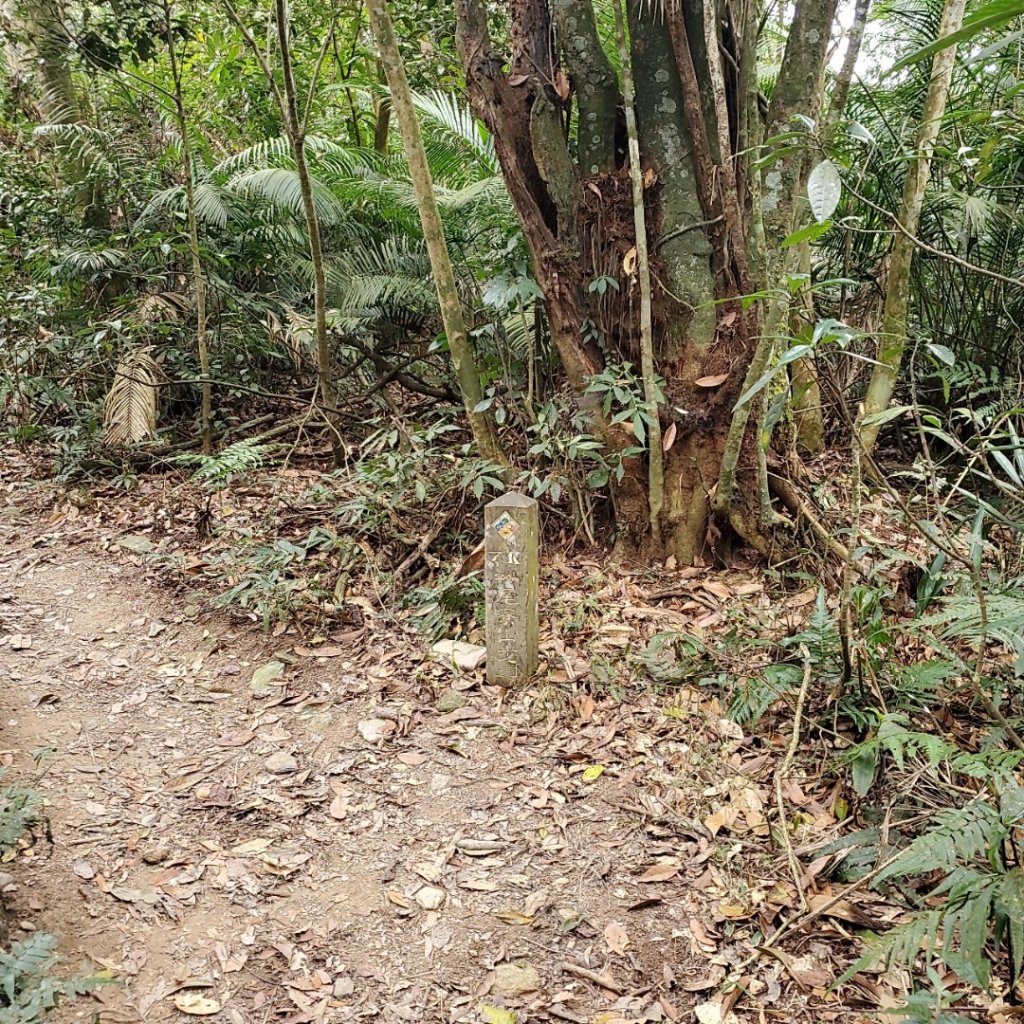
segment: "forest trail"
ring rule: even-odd
[[[771,918],[792,900],[783,883],[754,879],[741,857],[747,847],[769,877],[765,792],[752,782],[767,758],[733,755],[730,768],[705,743],[703,717],[666,716],[584,697],[550,709],[533,694],[503,706],[472,677],[453,682],[450,672],[371,634],[328,651],[332,657],[290,657],[281,678],[255,693],[252,673],[294,642],[207,612],[148,578],[141,557],[88,531],[49,526],[39,513],[7,506],[0,550],[0,646],[4,751],[10,779],[32,785],[45,796],[47,825],[16,861],[12,920],[54,932],[71,970],[111,970],[120,982],[98,991],[102,1022],[185,1020],[181,1008],[217,1021],[480,1021],[488,1006],[517,1008],[520,1020],[621,1021],[672,1019],[713,994],[730,964],[744,959],[743,920]],[[754,844],[711,834],[685,810],[713,794],[734,832],[747,831]],[[777,1007],[781,966],[773,961],[760,990]],[[63,1008],[59,1020],[87,1019],[96,1008],[86,1000]]]

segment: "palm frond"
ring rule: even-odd
[[[196,218],[202,223],[224,229],[238,211],[238,205],[234,196],[222,186],[211,182],[199,182],[194,189],[194,197]]]
[[[52,142],[71,159],[78,162],[91,173],[113,180],[117,173],[117,161],[111,136],[103,130],[77,122],[63,122],[40,125],[35,128],[32,136]]]
[[[76,273],[94,273],[119,269],[126,266],[128,259],[128,251],[115,247],[106,247],[97,249],[87,249],[83,248],[66,250],[58,254],[59,261],[66,269]]]
[[[152,439],[156,433],[158,389],[165,377],[152,355],[152,348],[148,346],[127,352],[118,363],[112,385],[104,404],[104,423],[107,444],[122,445]]]
[[[251,170],[235,176],[229,181],[229,187],[241,196],[261,198],[278,210],[286,210],[301,217],[303,211],[303,200],[298,174],[295,170],[281,167]],[[313,204],[321,224],[326,225],[338,223],[345,219],[346,209],[327,185],[315,178],[312,182]]]
[[[475,165],[471,170],[491,177],[501,173],[492,140],[465,104],[454,95],[437,90],[431,91],[413,94],[413,102],[422,119],[424,134],[434,143],[444,142],[461,153],[463,157],[470,156]]]
[[[293,166],[292,145],[287,137],[280,136],[261,141],[225,159],[215,166],[212,172],[216,175],[224,175],[248,168],[274,166]],[[352,150],[319,136],[308,136],[305,141],[306,150],[309,155],[318,158],[329,158],[343,161],[351,157]]]

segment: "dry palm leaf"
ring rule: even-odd
[[[104,404],[104,422],[107,442],[115,446],[151,439],[155,436],[159,385],[164,382],[164,375],[151,354],[152,348],[148,346],[127,353],[119,360],[113,383]]]

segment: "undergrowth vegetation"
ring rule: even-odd
[[[33,931],[26,940],[5,941],[0,949],[0,1023],[5,1024],[41,1024],[61,1002],[86,994],[104,982],[99,978],[66,978],[57,973],[59,959],[54,952],[57,942],[54,936],[41,931]],[[36,792],[15,786],[5,786],[0,789],[0,857],[5,863],[15,856],[27,831],[39,821],[40,801]],[[10,933],[5,921],[2,927],[4,937]],[[8,907],[0,907],[0,915],[8,912]]]

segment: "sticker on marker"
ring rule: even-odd
[[[492,527],[496,532],[506,540],[510,540],[518,530],[519,525],[506,511],[493,522]]]

